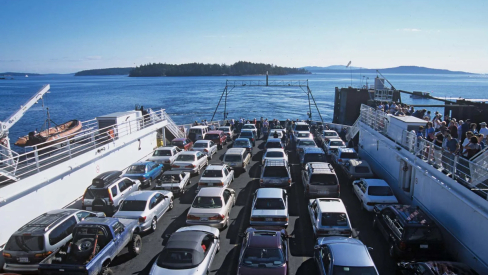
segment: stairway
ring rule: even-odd
[[[175,123],[169,116],[166,112],[164,112],[164,116],[168,123],[167,124],[165,128],[166,131],[170,133],[173,138],[183,138],[185,137],[185,133],[181,131],[177,125]]]
[[[359,131],[358,123],[360,119],[360,117],[358,117],[352,126],[350,126],[347,133],[346,134],[346,140],[349,141],[355,137]]]

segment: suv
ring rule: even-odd
[[[314,238],[325,236],[339,236],[350,237],[352,234],[352,228],[345,206],[340,198],[320,198],[318,199],[313,199],[309,200],[308,209],[314,233]]]
[[[295,123],[292,130],[294,131],[292,132],[302,131],[306,131],[310,132],[310,128],[308,124],[304,122],[295,122]]]
[[[325,154],[322,148],[310,147],[305,147],[304,150],[303,154],[299,157],[300,163],[302,168],[304,168],[307,163],[312,162],[327,162],[327,159]]]
[[[291,171],[289,166],[288,161],[284,160],[266,160],[262,168],[262,172],[260,178],[260,187],[273,187],[290,188],[292,183]]]
[[[183,150],[176,146],[168,146],[164,147],[160,147],[158,148],[154,151],[152,156],[148,158],[148,161],[150,161],[154,162],[158,164],[163,164],[166,169],[171,168],[171,166],[178,155],[178,154]]]
[[[117,210],[121,201],[125,199],[130,194],[141,189],[141,184],[139,180],[132,180],[126,177],[120,177],[123,172],[117,171],[110,171],[101,174],[94,178],[91,186],[88,187],[82,198],[82,209],[86,210],[101,211],[108,215],[113,215]]]
[[[302,171],[302,182],[304,186],[304,193],[306,197],[340,197],[340,188],[339,181],[333,168],[331,164],[322,162],[308,162]]]
[[[104,213],[98,214],[88,211],[73,209],[60,209],[50,211],[41,215],[23,226],[12,235],[8,241],[3,252],[3,256],[5,260],[3,268],[6,272],[37,272],[39,262],[68,242],[72,237],[73,227],[87,217],[104,217]]]
[[[189,129],[188,138],[192,141],[194,142],[198,140],[204,139],[206,134],[209,130],[209,126],[199,125],[197,126],[193,126]]]
[[[375,205],[374,210],[375,214],[373,226],[379,229],[389,243],[389,250],[391,258],[408,258],[415,256],[416,258],[424,256],[431,258],[432,256],[441,255],[444,249],[442,236],[440,231],[435,222],[420,209],[416,206],[395,204],[397,205]]]
[[[226,146],[227,142],[227,137],[224,133],[223,131],[217,130],[214,130],[207,132],[204,139],[213,141],[217,146],[218,149],[222,149],[225,144]]]
[[[218,127],[217,129],[224,132],[224,133],[227,137],[227,141],[231,141],[233,140],[234,132],[231,126],[220,126],[222,127]]]
[[[231,148],[229,149],[228,149],[223,158],[223,163],[224,163],[233,168],[234,170],[239,169],[243,170],[244,172],[247,171],[247,164],[248,166],[251,160],[251,154],[244,148]]]
[[[224,164],[217,165],[213,164],[208,166],[207,167],[200,178],[196,191],[197,194],[201,188],[206,187],[223,187],[227,188],[234,179],[234,172],[228,165]]]
[[[342,165],[347,161],[351,159],[358,159],[358,155],[353,148],[338,148],[336,151],[331,154],[330,153],[331,161],[332,163],[336,165]]]
[[[265,151],[271,148],[277,148],[285,150],[285,145],[283,144],[281,139],[279,138],[268,138],[267,142],[266,142],[264,147]]]
[[[256,138],[256,134],[255,136],[254,131],[246,129],[243,129],[240,134],[239,137],[240,138],[248,138],[252,144],[254,146],[255,146]]]

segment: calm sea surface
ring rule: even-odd
[[[51,84],[51,92],[44,98],[44,109],[41,102],[30,109],[26,114],[10,131],[11,142],[35,129],[41,130],[46,118],[45,107],[49,107],[52,121],[60,124],[71,119],[88,120],[100,115],[121,111],[132,110],[137,103],[147,108],[165,108],[176,123],[181,124],[204,119],[210,120],[225,86],[226,79],[233,80],[259,79],[264,80],[265,76],[225,77],[169,77],[147,78],[130,78],[126,76],[115,76],[77,77],[70,75],[48,75],[8,80],[0,80],[0,120],[5,120],[45,84]],[[297,87],[236,87],[229,94],[227,111],[232,118],[244,117],[252,119],[261,117],[274,118],[307,118],[308,100],[305,92]],[[488,75],[421,75],[391,74],[386,76],[397,89],[409,91],[426,91],[437,97],[488,98]],[[326,74],[270,76],[273,80],[282,79],[309,80],[309,85],[325,121],[331,121],[333,113],[334,87],[345,87],[351,84],[351,75],[346,73]],[[433,100],[411,100],[408,95],[402,95],[402,102],[417,104],[440,104]],[[359,86],[361,76],[352,74],[352,86]],[[223,119],[223,105],[217,110],[216,119]],[[368,84],[373,84],[374,74],[365,76],[370,78]],[[318,119],[317,111],[313,109],[313,118]]]

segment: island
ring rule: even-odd
[[[115,68],[97,69],[85,70],[75,73],[75,76],[97,76],[118,75],[129,75],[130,71],[134,69],[133,67],[127,67],[123,68]]]
[[[282,67],[270,64],[245,62],[246,61],[240,61],[231,65],[221,64],[212,64],[194,63],[175,65],[177,64],[155,63],[138,66],[129,72],[129,77],[149,77],[172,76],[218,76],[229,75],[233,76],[250,75],[261,75],[267,73],[271,75],[304,74],[310,74],[310,72],[302,68],[298,68]]]
[[[443,69],[438,69],[416,66],[402,66],[390,68],[376,69],[361,68],[355,67],[349,68],[345,66],[337,65],[333,65],[326,67],[309,66],[302,68],[314,73],[363,73],[361,74],[370,73],[376,73],[376,70],[378,70],[382,73],[401,74],[474,74],[468,72],[458,71],[454,71]]]

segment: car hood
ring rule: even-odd
[[[240,275],[283,275],[287,274],[287,266],[268,268],[256,268],[250,267],[240,266],[239,265],[237,274]]]
[[[286,208],[285,210],[259,210],[253,209],[251,212],[251,216],[287,216]]]
[[[222,207],[220,208],[190,208],[190,211],[189,209],[188,214],[205,217],[210,217],[221,213],[223,209]]]

